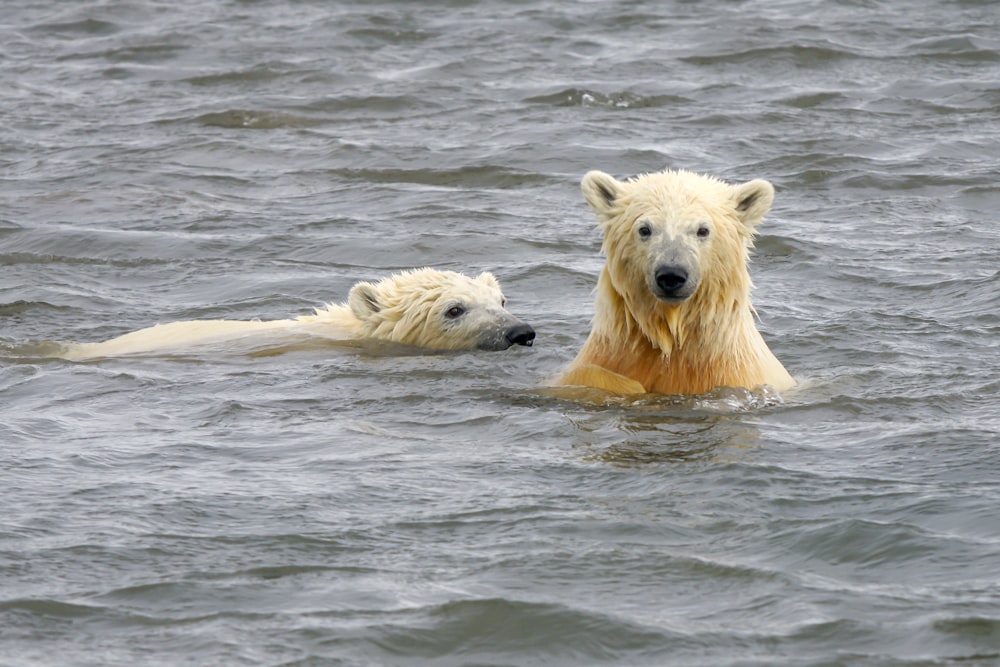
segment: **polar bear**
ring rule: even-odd
[[[352,286],[346,303],[324,305],[312,314],[290,319],[262,321],[216,320],[180,321],[158,325],[132,332],[104,342],[62,344],[54,356],[74,360],[148,353],[172,352],[198,345],[245,345],[252,341],[268,341],[278,345],[305,338],[316,338],[341,341],[375,340],[439,350],[504,350],[513,345],[531,346],[535,337],[534,329],[505,309],[505,300],[498,282],[491,273],[485,272],[473,278],[451,271],[422,268],[398,273],[376,283],[360,282]]]
[[[616,393],[700,394],[720,386],[751,388],[767,384],[782,392],[796,383],[768,347],[755,325],[755,313],[750,300],[751,282],[747,265],[755,229],[771,206],[775,191],[770,183],[759,179],[736,185],[693,172],[668,170],[620,181],[602,171],[589,171],[582,180],[583,195],[599,221],[606,261],[597,284],[592,331],[573,362],[554,380],[555,384],[593,387]]]

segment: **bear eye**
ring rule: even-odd
[[[450,307],[445,314],[447,318],[452,319],[458,318],[466,312],[465,308],[458,305]]]
[[[647,223],[643,223],[638,227],[637,232],[640,238],[645,239],[650,238],[652,231],[651,226]]]
[[[506,298],[501,298],[501,307],[504,308],[505,308],[507,302]]]
[[[706,238],[710,235],[711,231],[708,226],[703,224],[698,227],[697,232],[697,236],[700,238]]]

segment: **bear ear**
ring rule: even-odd
[[[582,180],[581,185],[585,200],[595,213],[603,217],[607,217],[613,207],[621,192],[622,183],[609,174],[594,170],[585,174]]]
[[[489,272],[483,272],[474,279],[478,282],[492,288],[500,289],[499,283],[493,274]]]
[[[367,282],[359,282],[352,287],[349,293],[348,304],[355,316],[362,320],[364,320],[378,313],[383,307],[379,299],[379,295],[374,284]]]
[[[770,210],[774,197],[774,188],[767,180],[756,179],[733,187],[733,197],[734,205],[737,216],[748,228],[752,229],[760,223],[764,215]]]

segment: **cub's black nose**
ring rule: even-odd
[[[506,339],[512,344],[527,346],[531,346],[536,335],[532,327],[527,324],[520,324],[513,327],[506,332]]]
[[[664,295],[669,296],[673,295],[686,285],[688,277],[688,273],[683,267],[669,266],[663,266],[656,271],[655,278],[657,285]]]

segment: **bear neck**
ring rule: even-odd
[[[376,337],[376,332],[370,324],[359,319],[347,303],[337,304],[328,303],[323,306],[315,308],[312,314],[298,316],[295,320],[303,329],[313,335],[321,336],[340,337],[344,336],[355,339]]]
[[[649,393],[703,393],[719,386],[752,386],[763,381],[762,361],[759,351],[762,340],[754,322],[754,315],[749,297],[750,279],[745,270],[725,277],[725,282],[706,282],[689,300],[675,306],[664,304],[650,297],[632,304],[614,288],[609,272],[606,266],[600,276],[597,290],[594,327],[584,350],[586,360],[640,382]]]

